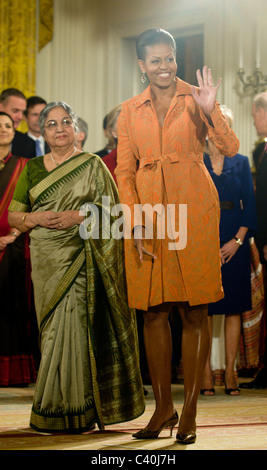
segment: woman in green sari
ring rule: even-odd
[[[40,334],[41,362],[38,374],[30,423],[33,428],[40,431],[61,431],[82,432],[92,428],[96,422],[101,431],[105,425],[132,420],[144,412],[143,389],[138,364],[138,350],[135,317],[134,312],[128,308],[124,268],[123,240],[101,236],[106,227],[101,227],[99,238],[81,237],[80,224],[85,219],[80,208],[89,203],[98,208],[100,219],[110,223],[106,216],[101,218],[103,196],[109,196],[111,207],[119,203],[117,190],[110,174],[98,156],[78,151],[75,147],[76,116],[65,102],[49,103],[40,115],[40,128],[51,150],[50,154],[32,159],[28,162],[17,184],[9,210],[9,224],[21,231],[30,231],[30,244],[35,303]]]

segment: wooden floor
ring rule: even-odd
[[[104,432],[99,432],[97,429],[89,433],[80,435],[58,434],[41,434],[34,431],[29,427],[29,419],[35,385],[25,388],[0,388],[0,450],[82,450],[99,451],[129,451],[153,453],[155,451],[170,453],[183,450],[267,450],[267,390],[243,390],[240,396],[227,396],[222,387],[216,387],[216,394],[212,397],[199,396],[197,428],[197,440],[194,445],[182,446],[175,441],[176,429],[174,429],[173,437],[169,437],[169,431],[163,431],[157,440],[136,440],[132,437],[132,433],[145,426],[154,410],[154,401],[151,386],[146,386],[148,393],[146,400],[147,404],[145,413],[137,419],[131,422],[108,426]],[[174,400],[178,413],[181,412],[183,400],[183,386],[176,384],[172,386]]]

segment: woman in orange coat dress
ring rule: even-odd
[[[118,127],[118,149],[116,175],[121,203],[128,208],[124,211],[127,236],[125,236],[125,257],[129,305],[144,312],[144,336],[149,369],[156,402],[156,409],[148,425],[133,436],[137,438],[156,438],[164,427],[172,430],[179,419],[173,405],[171,390],[171,360],[172,348],[168,317],[172,304],[177,304],[181,315],[183,327],[182,350],[185,399],[176,439],[179,443],[186,444],[195,442],[197,401],[200,390],[203,371],[208,352],[207,304],[223,298],[220,269],[219,240],[219,202],[216,189],[203,162],[203,152],[206,135],[210,137],[226,156],[235,156],[240,143],[222,115],[215,98],[220,82],[213,86],[211,70],[203,67],[203,75],[197,70],[198,88],[192,87],[176,77],[176,46],[173,37],[163,29],[152,29],[140,34],[136,44],[138,60],[143,79],[148,78],[151,84],[144,92],[123,104]],[[155,211],[141,211],[145,203]],[[145,232],[149,225],[151,232]]]

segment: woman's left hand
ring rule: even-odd
[[[50,219],[49,223],[49,227],[52,228],[59,230],[63,230],[80,224],[84,218],[84,217],[79,215],[79,211],[71,210],[66,210],[68,211],[64,211],[53,214],[55,215]]]
[[[239,248],[239,246],[234,238],[223,245],[220,250],[221,260],[222,264],[228,263],[232,258],[235,254]]]
[[[203,78],[199,69],[198,69],[196,73],[199,86],[199,88],[192,86],[192,95],[195,101],[200,107],[205,114],[209,117],[214,108],[218,89],[221,83],[222,79],[219,79],[216,86],[213,85],[212,73],[210,68],[209,70],[206,65],[203,68]]]

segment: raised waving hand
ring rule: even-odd
[[[209,117],[212,111],[213,111],[216,99],[217,92],[222,80],[223,79],[219,79],[216,86],[213,82],[211,69],[204,65],[202,73],[198,68],[197,72],[196,72],[199,88],[192,86],[192,95],[195,101],[200,107],[204,113]]]

